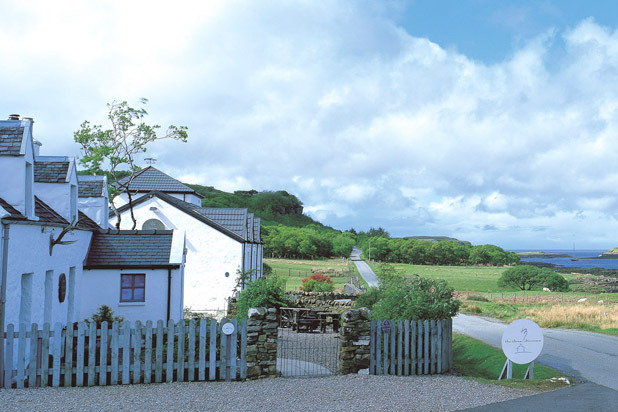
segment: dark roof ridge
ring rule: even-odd
[[[157,191],[151,191],[132,201],[134,206],[139,204],[155,196],[165,201],[171,205],[199,220],[209,225],[215,229],[241,242],[246,242],[245,238],[207,216],[204,215],[197,210],[198,206],[192,204],[181,200],[163,192]],[[128,203],[116,209],[118,213],[122,213],[130,208]],[[115,215],[113,211],[108,215],[113,218]]]
[[[123,229],[121,230],[109,228],[105,230],[103,229],[99,230],[99,233],[105,234],[126,235],[168,235],[173,233],[173,230],[152,230],[154,229],[146,230],[131,230]]]

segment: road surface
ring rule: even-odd
[[[590,381],[618,391],[618,337],[583,331],[559,329],[543,329],[544,341],[543,351],[536,361],[572,376],[581,381]],[[459,314],[454,318],[453,331],[465,334],[501,349],[501,337],[506,324],[494,319],[469,315]]]
[[[376,275],[372,270],[367,263],[360,259],[361,250],[355,247],[351,254],[351,259],[355,264],[360,274],[370,287],[378,287],[378,279]]]

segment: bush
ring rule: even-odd
[[[246,317],[249,309],[255,307],[278,308],[282,306],[287,306],[289,303],[285,294],[284,286],[284,282],[275,275],[264,276],[246,285],[246,289],[242,290],[238,298],[238,311],[237,318]]]
[[[322,274],[317,273],[312,275],[308,278],[304,278],[302,281],[303,284],[302,289],[303,291],[326,292],[331,292],[335,289],[331,278]]]
[[[448,286],[447,281],[423,278],[415,275],[412,279],[403,279],[402,281],[394,282],[384,289],[381,297],[374,306],[371,315],[373,319],[405,320],[410,319],[437,320],[451,318],[456,314],[461,303],[454,298],[454,289]]]
[[[503,287],[510,287],[517,288],[521,290],[531,290],[538,287],[547,287],[554,291],[568,291],[569,287],[568,282],[560,275],[547,268],[539,268],[535,266],[527,265],[521,265],[506,270],[498,280],[498,286]]]
[[[370,287],[367,292],[359,296],[356,301],[356,308],[360,308],[365,307],[371,310],[377,302],[382,296],[380,289],[375,287]]]
[[[92,322],[96,323],[98,329],[104,321],[108,322],[108,328],[111,328],[114,321],[116,321],[120,323],[124,321],[124,318],[120,316],[114,316],[113,311],[109,306],[105,305],[101,305],[96,313],[93,314],[91,318],[88,318],[84,320],[89,326],[91,321]]]

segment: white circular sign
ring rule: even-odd
[[[518,319],[507,326],[502,336],[502,348],[505,355],[513,362],[519,364],[527,364],[535,360],[542,351],[544,340],[541,328],[533,321],[526,319]]]
[[[230,335],[234,332],[235,328],[233,324],[229,322],[222,325],[221,330],[225,335]]]

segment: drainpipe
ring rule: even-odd
[[[4,344],[5,322],[5,314],[6,294],[8,271],[8,259],[9,237],[9,224],[2,221],[3,232],[2,247],[1,282],[0,297],[0,388],[4,388]]]
[[[170,319],[171,301],[171,285],[172,269],[168,267],[168,273],[167,302],[167,321],[171,320]]]

